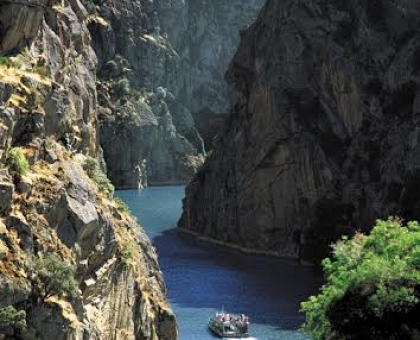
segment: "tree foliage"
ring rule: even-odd
[[[23,310],[17,310],[12,306],[10,305],[8,306],[0,309],[0,332],[5,329],[11,328],[13,329],[20,330],[24,330],[26,327],[26,312]]]
[[[49,297],[55,295],[61,296],[66,295],[74,298],[77,294],[78,286],[75,276],[76,270],[75,266],[69,264],[63,261],[61,258],[54,254],[47,254],[44,258],[40,258],[35,260],[31,269],[34,273],[34,280],[37,293],[41,296],[44,300]]]
[[[302,311],[307,314],[303,328],[314,340],[381,339],[420,339],[420,274],[420,225],[416,222],[410,222],[403,227],[398,219],[390,219],[386,221],[378,220],[370,235],[357,234],[351,239],[345,238],[333,245],[332,257],[322,261],[327,280],[319,295],[310,297],[307,301],[302,303]]]

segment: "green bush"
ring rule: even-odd
[[[126,268],[130,267],[134,251],[133,245],[130,243],[124,243],[123,246],[122,250],[121,259],[123,266]]]
[[[331,259],[324,259],[323,265],[327,280],[319,295],[310,297],[308,301],[302,303],[301,311],[307,314],[303,329],[315,340],[332,340],[363,339],[382,340],[389,339],[418,339],[420,334],[420,269],[420,228],[418,222],[409,222],[406,226],[402,226],[400,220],[390,219],[386,221],[378,220],[370,235],[357,234],[351,239],[344,238],[333,246],[333,253]]]
[[[31,268],[34,276],[35,289],[38,295],[44,300],[49,297],[55,295],[61,296],[66,295],[74,298],[77,294],[78,286],[75,276],[76,270],[75,266],[68,264],[55,254],[47,254],[44,258],[40,258],[35,260]]]
[[[83,165],[83,167],[91,179],[96,182],[100,189],[106,191],[111,195],[114,193],[114,187],[106,175],[101,169],[97,160],[91,157],[86,157],[86,159]]]
[[[123,78],[119,80],[117,84],[117,94],[121,96],[127,96],[131,94],[131,86],[129,81],[127,78]]]
[[[0,65],[9,65],[10,63],[10,58],[5,56],[0,56]]]
[[[22,175],[26,174],[29,169],[29,165],[28,161],[25,156],[22,148],[18,147],[14,147],[9,150],[7,158],[7,161],[6,161],[10,168],[12,172]]]
[[[123,201],[119,198],[114,198],[114,200],[117,205],[118,209],[122,212],[126,213],[130,213],[130,210],[128,205]]]
[[[0,332],[5,329],[12,328],[18,330],[22,330],[26,329],[26,312],[23,310],[17,310],[12,306],[6,306],[8,307],[1,308],[0,311]]]

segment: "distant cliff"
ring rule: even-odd
[[[418,31],[420,7],[416,2],[374,1],[286,0],[282,1],[268,0],[257,21],[243,36],[227,75],[235,101],[227,131],[218,141],[217,147],[187,189],[184,210],[179,226],[183,230],[251,251],[312,260],[324,257],[331,241],[352,230],[369,228],[376,218],[396,215],[411,219],[419,219],[420,197],[417,191],[420,179],[419,114],[420,110],[419,69],[420,36]]]
[[[92,48],[88,24],[97,18],[90,16],[85,6],[94,5],[88,1],[32,1],[23,2],[4,1],[0,3],[0,238],[0,337],[7,339],[40,340],[79,340],[86,339],[133,340],[138,339],[177,340],[177,328],[174,316],[166,299],[166,291],[155,251],[145,234],[121,203],[113,199],[113,187],[101,170],[102,158],[98,135],[98,106],[96,86],[97,58]],[[71,295],[64,286],[58,293],[45,280],[65,280],[56,272],[49,272],[47,267],[39,269],[34,265],[40,259],[47,259],[55,253],[59,265],[70,275],[72,265],[75,269],[76,289]],[[15,326],[10,306],[26,318],[26,329]]]
[[[117,0],[100,2],[88,6],[89,18],[88,26],[92,37],[92,45],[98,58],[98,79],[97,84],[99,96],[101,141],[109,175],[116,187],[141,187],[149,183],[188,182],[203,161],[205,152],[203,137],[209,148],[212,139],[225,119],[228,105],[228,92],[223,76],[239,42],[239,29],[251,23],[262,6],[263,0],[232,1],[228,3],[224,1],[142,0]]]
[[[180,41],[173,38],[173,34],[169,34],[170,40],[180,57],[180,88],[179,99],[191,112],[195,120],[198,129],[206,144],[207,149],[213,149],[213,138],[219,134],[229,113],[229,88],[224,76],[239,44],[241,30],[245,30],[256,18],[258,13],[264,4],[266,0],[187,0],[187,20],[185,26],[184,38]],[[168,32],[172,32],[172,21],[166,21],[168,10],[162,16],[162,21]]]
[[[92,45],[98,58],[97,80],[101,142],[109,176],[117,188],[131,188],[144,187],[151,183],[187,182],[203,162],[204,146],[190,112],[176,98],[179,88],[179,56],[171,45],[158,17],[159,2],[140,0],[100,1],[88,7],[89,19],[88,27],[92,37]]]

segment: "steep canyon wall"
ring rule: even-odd
[[[419,74],[420,43],[418,30],[420,6],[413,2],[378,1],[268,0],[256,23],[242,36],[240,46],[230,66],[227,76],[236,98],[227,130],[208,160],[188,187],[183,216],[179,224],[182,230],[251,251],[312,260],[324,257],[330,243],[344,233],[369,229],[375,219],[396,215],[409,219],[419,219],[420,201],[416,188],[419,183]]]
[[[3,319],[0,334],[4,339],[45,340],[100,340],[177,339],[177,328],[174,316],[166,299],[166,291],[156,252],[145,234],[135,221],[113,197],[113,188],[100,169],[102,157],[100,145],[98,115],[101,111],[96,90],[97,57],[91,46],[92,40],[88,27],[95,18],[90,15],[87,8],[94,3],[76,0],[54,1],[33,0],[25,2],[1,1],[0,6],[0,257],[0,309],[11,306],[26,313],[27,328],[24,332],[14,326],[6,327]],[[38,280],[41,274],[35,270],[34,264],[38,259],[47,258],[54,253],[61,264],[74,266],[77,289],[72,296],[63,291],[53,295],[43,294]]]

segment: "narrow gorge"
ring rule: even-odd
[[[97,80],[101,142],[109,176],[116,187],[121,188],[145,187],[149,184],[187,183],[204,161],[206,150],[212,147],[212,139],[227,117],[229,104],[228,88],[224,80],[224,74],[239,42],[239,30],[250,24],[263,4],[263,0],[235,1],[207,0],[137,1],[120,0],[99,2],[97,6],[89,7],[91,20],[88,25],[93,41],[92,45],[98,58],[98,76]]]
[[[0,6],[0,338],[26,340],[146,340],[174,340],[178,338],[178,330],[174,314],[167,299],[165,283],[157,259],[157,252],[144,232],[122,202],[113,196],[114,188],[142,188],[151,184],[186,183],[203,163],[208,148],[212,148],[213,139],[228,117],[229,95],[223,76],[239,42],[239,31],[253,22],[264,0],[234,1],[228,4],[223,1],[145,0],[26,0],[22,1],[2,0]]]
[[[227,74],[234,100],[226,132],[220,135],[213,152],[187,188],[183,216],[179,223],[180,230],[246,251],[294,258],[312,262],[321,260],[327,253],[329,245],[343,234],[350,234],[356,230],[367,231],[378,217],[400,216],[404,219],[419,219],[420,203],[417,187],[419,183],[419,70],[420,47],[418,31],[420,6],[417,2],[385,0],[378,1],[282,0],[268,0],[255,23],[242,36],[241,43]]]
[[[0,340],[186,340],[207,339],[211,334],[202,335],[202,320],[217,304],[241,305],[255,313],[255,327],[268,337],[290,331],[291,339],[306,339],[306,335],[294,330],[302,323],[296,306],[322,284],[316,268],[297,265],[303,263],[317,263],[329,253],[331,242],[356,231],[369,232],[376,219],[398,216],[387,223],[400,231],[401,219],[419,220],[420,148],[420,4],[411,1],[377,0],[0,0]],[[155,246],[160,247],[161,263],[179,297],[169,296]],[[183,186],[113,192],[117,189],[138,189],[171,184],[187,185],[180,221]],[[283,258],[252,257],[228,249]],[[177,316],[190,333],[180,337]],[[228,247],[203,246],[197,239]],[[353,243],[358,248],[363,237],[357,234]],[[150,222],[144,230],[136,218]],[[131,199],[130,208],[119,198]]]

